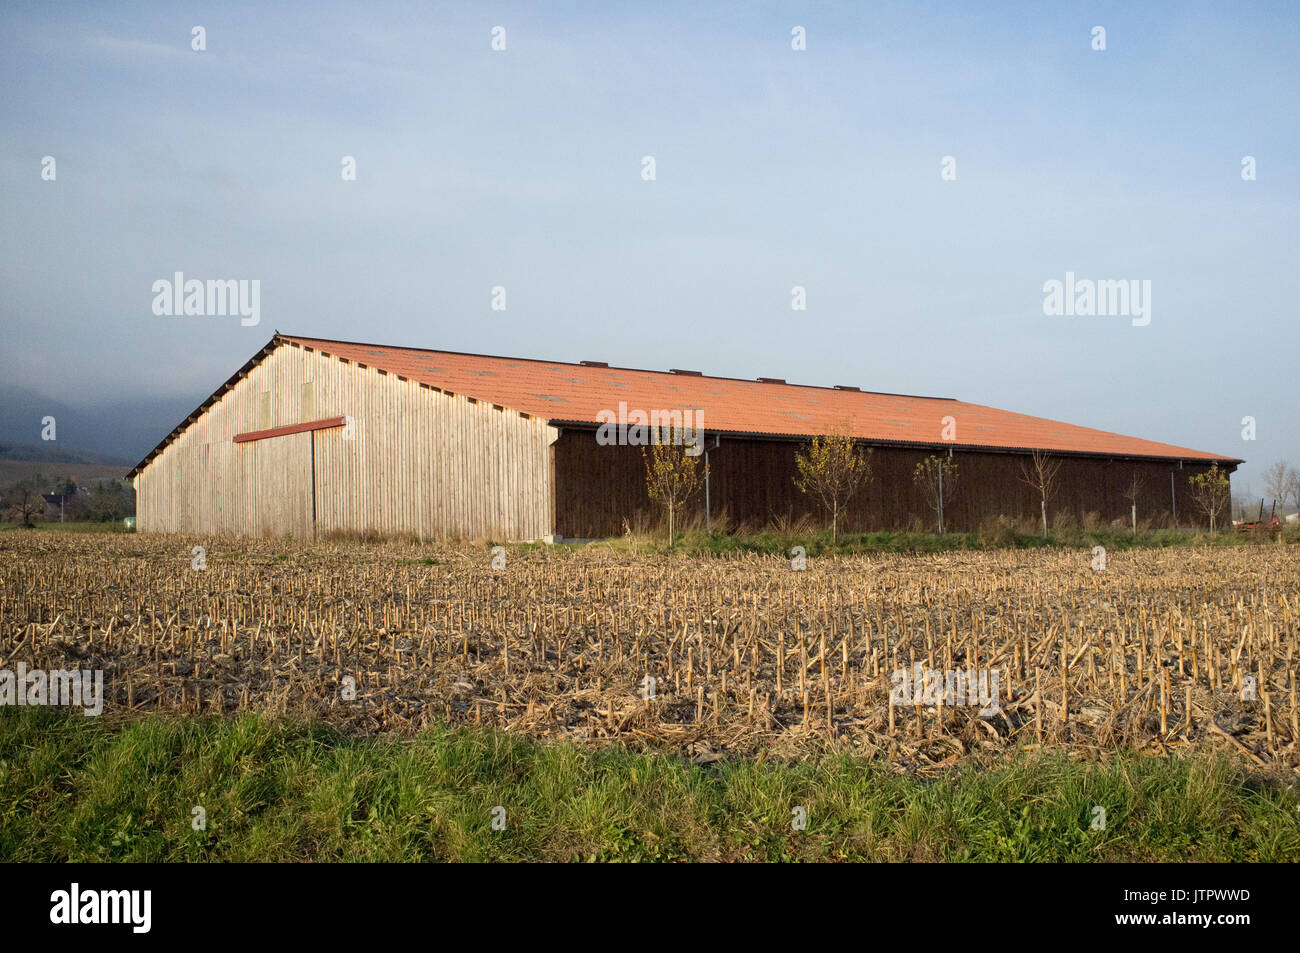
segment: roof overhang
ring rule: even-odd
[[[1165,462],[1171,464],[1209,465],[1217,463],[1233,472],[1245,460],[1228,458],[1207,459],[1171,456],[1139,455],[1065,450],[1047,450],[1041,451],[1051,456],[1131,461],[1136,462]],[[855,438],[856,442],[868,446],[896,447],[903,449],[951,450],[975,453],[1006,454],[1027,454],[1043,449],[1031,447],[998,447],[947,442],[902,441],[879,438]],[[705,427],[702,432],[711,435],[748,440],[777,442],[808,441],[822,434],[756,432],[732,430],[716,430]],[[577,420],[549,419],[550,425],[567,429],[597,432],[603,424]]]

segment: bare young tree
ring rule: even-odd
[[[1188,481],[1194,505],[1208,517],[1210,532],[1214,534],[1219,517],[1228,504],[1230,493],[1230,482],[1226,473],[1220,470],[1217,461],[1206,471],[1192,476]]]
[[[1056,479],[1063,461],[1035,448],[1029,460],[1021,463],[1022,481],[1034,489],[1039,494],[1043,537],[1048,536],[1047,507],[1048,501],[1054,495]]]
[[[795,461],[799,474],[794,481],[796,488],[801,492],[815,497],[832,518],[832,545],[837,544],[839,515],[847,506],[859,488],[871,480],[870,449],[865,449],[850,435],[849,427],[842,430],[813,438],[806,452],[796,452]]]
[[[642,448],[643,459],[646,465],[646,484],[650,499],[665,508],[668,521],[669,547],[674,543],[677,512],[700,488],[707,472],[707,464],[703,464],[701,455],[690,455],[686,444],[672,442],[664,443],[657,440],[651,446]]]
[[[1291,494],[1291,480],[1295,472],[1288,465],[1287,460],[1280,460],[1265,468],[1263,475],[1266,493],[1270,501],[1275,502],[1281,509],[1285,511],[1286,501]]]
[[[1137,513],[1136,500],[1140,495],[1144,486],[1144,481],[1139,471],[1135,468],[1129,481],[1121,492],[1122,496],[1131,502],[1131,520],[1132,530],[1135,534],[1137,530]]]
[[[938,521],[938,532],[942,535],[944,531],[944,506],[951,498],[955,490],[957,479],[957,466],[956,461],[942,455],[931,455],[916,465],[913,475],[914,483],[921,489],[931,509],[936,512]]]
[[[11,486],[0,501],[0,509],[8,518],[21,521],[23,527],[34,528],[34,519],[45,512],[46,502],[42,494],[43,480],[39,473],[28,478],[20,480]]]

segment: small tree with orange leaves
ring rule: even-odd
[[[795,460],[799,475],[795,480],[795,485],[802,493],[814,496],[828,512],[832,521],[832,546],[838,542],[838,517],[861,486],[871,480],[870,449],[864,449],[849,433],[847,429],[813,438],[807,452],[797,452]]]
[[[1220,469],[1216,461],[1208,470],[1190,477],[1189,485],[1194,505],[1208,516],[1211,535],[1215,532],[1218,516],[1227,508],[1230,492],[1230,482],[1226,473]]]
[[[674,543],[677,512],[699,489],[707,475],[708,465],[703,463],[701,455],[690,455],[684,442],[663,442],[655,432],[651,446],[641,448],[646,468],[646,482],[649,498],[666,510],[670,548]]]

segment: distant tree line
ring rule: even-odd
[[[135,514],[135,491],[129,482],[119,479],[98,480],[88,486],[82,486],[71,476],[47,477],[37,473],[13,482],[0,493],[0,517],[30,527],[41,521],[73,521],[116,522]]]

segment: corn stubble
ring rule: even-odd
[[[52,538],[15,532],[0,537],[0,667],[105,669],[106,712],[232,713],[245,710],[318,717],[358,731],[409,733],[439,721],[492,724],[540,738],[594,743],[609,740],[677,750],[707,762],[733,753],[796,757],[830,744],[890,758],[902,770],[929,770],[1010,747],[1060,746],[1094,756],[1123,747],[1156,750],[1225,745],[1259,766],[1300,767],[1296,672],[1300,561],[1290,548],[1151,549],[1112,554],[1106,571],[1094,572],[1082,551],[995,551],[916,556],[817,558],[797,573],[786,560],[760,556],[706,559],[561,548],[510,553],[506,570],[494,571],[486,549],[133,536]],[[891,674],[918,662],[928,669],[995,669],[1000,675],[1000,712],[982,719],[976,706],[890,704]],[[207,545],[207,570],[191,569],[190,547]]]

